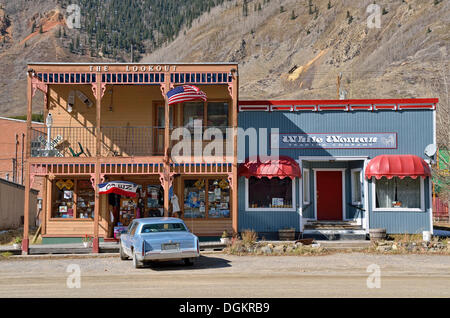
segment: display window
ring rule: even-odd
[[[384,177],[375,181],[375,206],[376,210],[390,210],[388,211],[397,210],[424,210],[424,195],[423,178],[417,178],[415,179],[408,177],[401,179],[397,177],[390,179]]]
[[[89,179],[57,179],[52,182],[52,205],[51,218],[72,219],[94,218],[95,197],[95,192]]]
[[[294,203],[295,192],[293,180],[289,178],[285,178],[281,179],[276,177],[270,179],[266,177],[259,178],[253,177],[248,178],[250,179],[246,179],[247,195],[248,200],[247,205],[247,210],[256,209],[267,209],[272,210],[281,209],[279,210],[295,209],[295,201]]]
[[[228,181],[224,178],[203,178],[201,179],[184,180],[184,218],[199,218],[203,219],[214,218],[230,218],[230,189]]]

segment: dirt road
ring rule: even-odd
[[[120,261],[118,257],[100,258],[27,260],[0,260],[0,297],[247,297],[450,297],[450,256],[398,255],[381,255],[353,253],[308,257],[248,256],[240,257],[214,253],[203,255],[193,267],[187,267],[181,262],[160,263],[149,268],[133,269],[131,261]],[[374,287],[378,281],[381,288],[368,288],[367,282],[369,275],[374,275],[376,271],[367,272],[367,267],[380,270],[380,281],[375,280],[373,276],[369,280]],[[80,288],[68,288],[67,283],[74,287],[79,282]],[[80,269],[80,281],[75,276]]]

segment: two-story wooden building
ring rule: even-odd
[[[113,237],[113,225],[126,225],[131,217],[159,214],[167,216],[171,213],[170,197],[175,193],[179,200],[180,212],[191,231],[200,236],[220,236],[224,230],[237,232],[237,182],[236,137],[238,101],[238,65],[233,63],[119,64],[50,63],[29,63],[28,68],[28,109],[25,186],[30,191],[36,176],[45,177],[43,204],[45,215],[42,224],[43,242],[78,242],[86,235],[93,236],[93,251],[98,252],[99,241]],[[210,127],[227,135],[227,155],[213,151],[214,156],[202,155],[210,139],[206,136],[200,144],[200,152],[181,152],[184,161],[172,161],[171,150],[176,147],[176,140],[171,140],[172,132],[181,126],[194,135],[194,129],[204,136]],[[194,85],[207,94],[207,101],[200,100],[168,105],[166,92],[180,85]],[[139,185],[136,199],[111,194],[99,194],[98,184],[117,180],[129,181]],[[45,127],[32,125],[33,97],[38,89],[44,93],[44,116],[46,123]],[[28,253],[28,213],[25,213],[24,253]],[[25,196],[25,211],[29,211],[30,200]]]

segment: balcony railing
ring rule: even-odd
[[[31,128],[31,157],[95,157],[97,153],[96,145],[97,143],[95,127],[50,127],[40,126]],[[100,127],[100,147],[99,152],[102,157],[121,156],[125,157],[138,156],[164,156],[164,127],[154,127],[148,126],[128,127]],[[223,156],[227,156],[227,151],[230,151],[230,144],[227,144],[227,136],[231,136],[229,127],[172,127],[170,131],[170,142],[169,146],[173,149],[180,141],[184,141],[184,150],[181,155],[189,157],[199,157],[207,147],[217,137],[221,137],[222,149],[214,149],[222,152]],[[201,154],[197,153],[199,144],[201,147]],[[222,156],[213,150],[212,155]],[[201,142],[195,144],[196,140]]]
[[[96,146],[95,127],[53,127],[49,128],[44,126],[32,127],[31,134],[31,157],[75,157],[82,156],[93,157],[96,153]]]

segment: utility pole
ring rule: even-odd
[[[341,98],[340,97],[340,81],[342,77],[342,74],[341,71],[337,77],[337,99]]]
[[[131,46],[131,63],[134,63],[134,48],[132,43]]]
[[[22,133],[22,144],[21,161],[21,183],[23,186],[24,169],[24,143],[25,135],[26,134]]]
[[[18,138],[18,134],[16,134],[15,137],[16,137],[15,148],[15,155],[13,177],[13,181],[16,182],[17,182],[18,178],[18,159],[17,154],[18,156],[18,146],[19,142]]]

